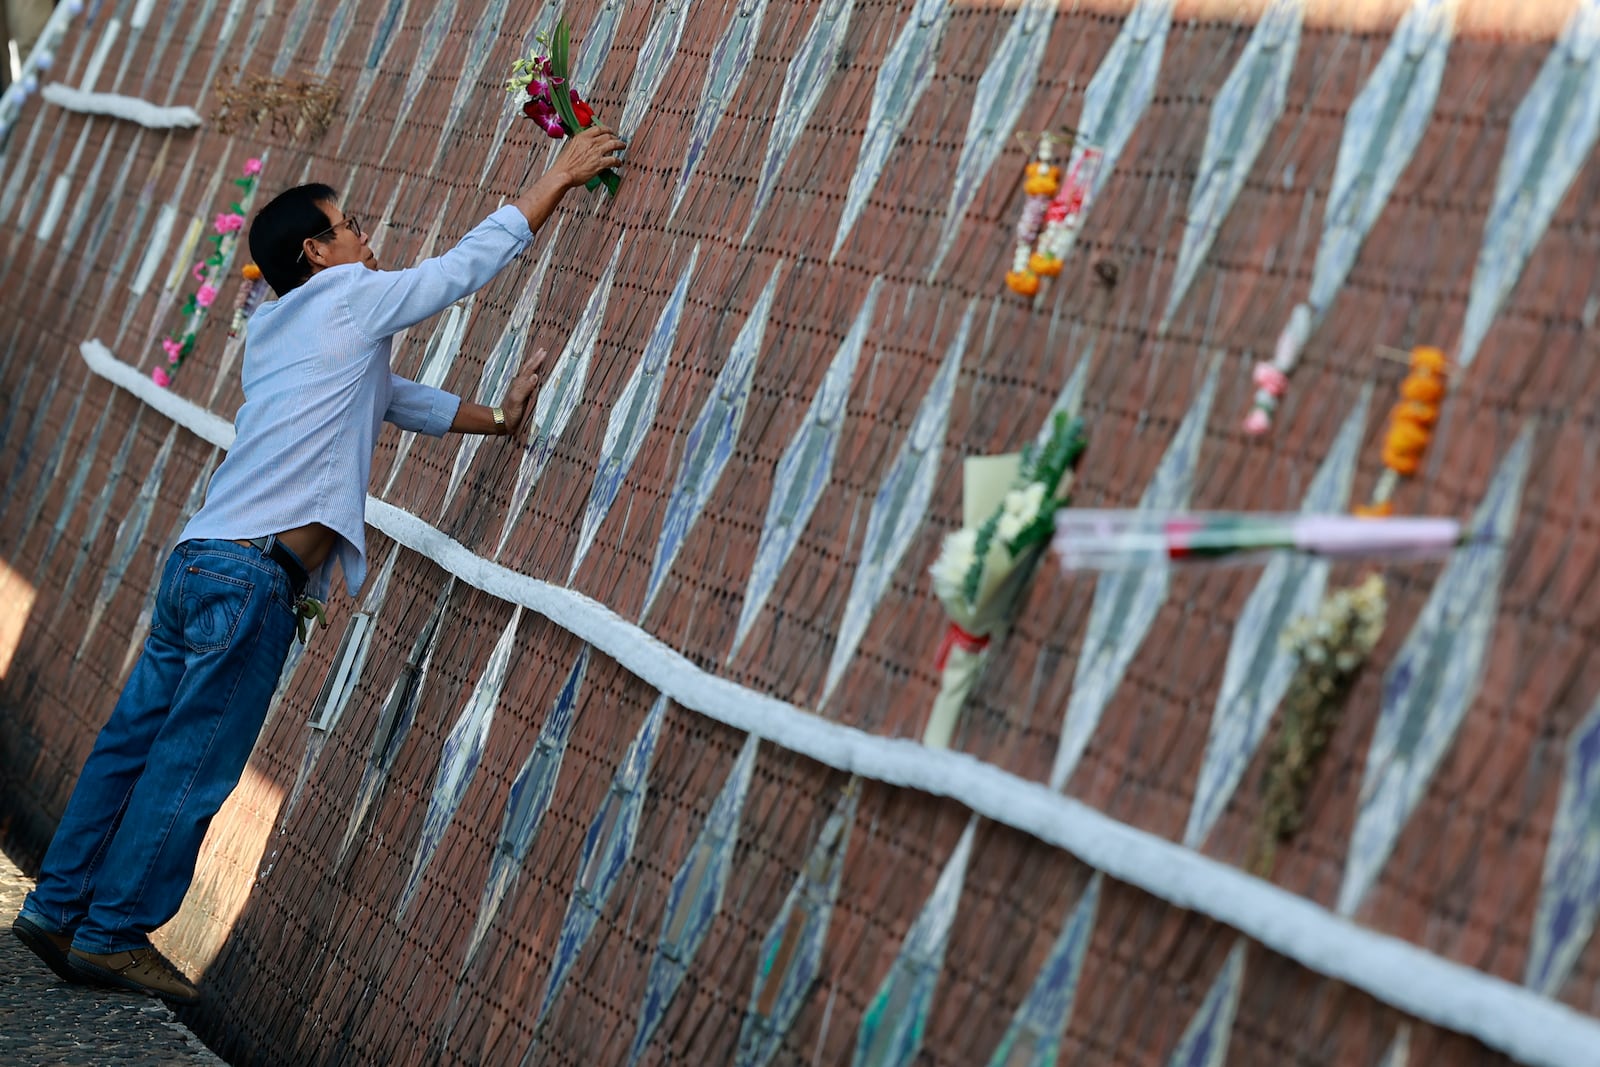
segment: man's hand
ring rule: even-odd
[[[518,197],[513,205],[524,215],[531,231],[538,231],[568,191],[581,187],[604,170],[622,165],[619,154],[626,145],[609,127],[596,124],[570,138],[555,163]]]
[[[501,406],[505,416],[508,435],[512,437],[520,437],[533,407],[532,401],[541,383],[541,373],[548,353],[541,347],[522,366],[508,388],[507,394]]]
[[[604,124],[596,124],[571,137],[553,165],[552,170],[561,174],[569,188],[581,187],[604,170],[619,167],[623,162],[619,154],[626,148],[626,143]]]

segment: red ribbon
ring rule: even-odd
[[[935,664],[936,669],[942,672],[945,669],[951,650],[958,647],[967,653],[978,653],[984,651],[990,643],[990,637],[971,634],[952,621],[948,625],[940,645]]]
[[[1181,519],[1170,520],[1166,525],[1166,533],[1168,540],[1168,555],[1170,559],[1179,560],[1188,558],[1194,550],[1193,535],[1205,528],[1202,520],[1186,517]]]

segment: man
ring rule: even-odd
[[[280,299],[258,310],[249,323],[242,373],[245,400],[236,417],[236,440],[162,572],[150,637],[83,769],[32,891],[13,925],[13,933],[63,979],[150,993],[181,1003],[199,999],[189,980],[150,946],[149,934],[177,914],[210,821],[237,783],[261,727],[307,597],[325,597],[330,561],[337,560],[352,595],[365,578],[364,506],[374,444],[382,420],[422,433],[517,434],[522,430],[538,380],[542,351],[513,380],[501,407],[487,408],[391,374],[391,337],[484,286],[522,251],[568,190],[619,164],[623,142],[603,126],[573,137],[553,167],[517,200],[493,213],[450,251],[408,270],[380,272],[359,218],[345,214],[327,185],[302,186],[282,193],[257,214],[249,235],[251,255]]]

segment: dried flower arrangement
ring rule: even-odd
[[[210,118],[219,132],[230,135],[247,127],[258,131],[263,124],[270,124],[271,135],[285,137],[303,133],[313,138],[320,137],[331,126],[340,98],[338,85],[318,79],[299,81],[265,75],[249,75],[217,90],[217,103]],[[224,75],[238,75],[237,68],[225,68]]]
[[[1336,726],[1346,698],[1361,667],[1383,633],[1387,608],[1384,579],[1373,573],[1358,586],[1328,595],[1315,616],[1295,620],[1285,631],[1283,639],[1296,654],[1299,664],[1285,697],[1283,726],[1267,762],[1262,781],[1264,800],[1252,850],[1251,870],[1265,877],[1270,875],[1279,844],[1292,838],[1303,824],[1307,796],[1315,770]]]

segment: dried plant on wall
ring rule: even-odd
[[[219,132],[230,135],[245,129],[259,131],[263,124],[270,124],[271,135],[289,137],[304,134],[312,138],[320,137],[331,126],[340,98],[339,86],[320,79],[298,81],[266,75],[248,75],[218,89],[216,105],[210,118]],[[237,76],[237,68],[229,68],[224,73]]]
[[[1385,583],[1380,575],[1372,574],[1358,586],[1328,595],[1316,617],[1295,620],[1283,637],[1299,658],[1299,667],[1284,699],[1284,724],[1263,775],[1264,809],[1256,830],[1251,867],[1258,875],[1269,876],[1274,864],[1278,845],[1294,836],[1304,820],[1307,795],[1315,769],[1328,744],[1355,678],[1382,634],[1386,617]]]

